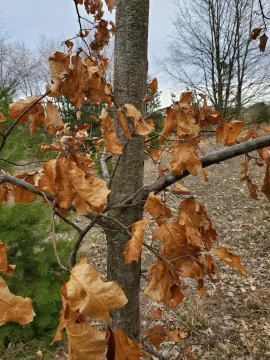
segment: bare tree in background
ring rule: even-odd
[[[246,105],[257,101],[267,94],[270,89],[270,67],[269,54],[259,52],[256,44],[249,39],[249,35],[254,27],[260,27],[262,20],[258,0],[190,0],[184,1],[176,0],[175,4],[177,11],[174,26],[175,32],[168,47],[169,55],[161,64],[161,69],[166,72],[183,87],[194,89],[207,94],[214,107],[221,112],[224,117],[228,119],[239,116],[242,108]],[[264,4],[264,9],[267,10],[267,4]]]

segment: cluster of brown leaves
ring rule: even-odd
[[[196,280],[198,284],[198,294],[201,296],[205,295],[204,278],[207,277],[213,282],[218,281],[218,273],[213,256],[214,253],[218,258],[239,271],[244,276],[248,276],[240,263],[240,257],[232,255],[226,248],[213,248],[213,244],[217,236],[216,232],[213,228],[205,207],[192,199],[188,199],[181,202],[179,206],[179,215],[177,221],[168,221],[172,216],[170,209],[161,201],[159,197],[151,193],[148,198],[144,208],[153,218],[146,218],[134,224],[132,228],[132,238],[127,244],[125,254],[126,263],[139,260],[146,226],[150,219],[154,219],[159,227],[154,230],[152,236],[152,241],[161,241],[160,249],[156,250],[157,258],[157,262],[150,267],[149,272],[151,280],[144,293],[157,302],[161,301],[170,307],[176,307],[183,301],[184,295],[182,284],[183,278],[190,278]]]
[[[261,32],[265,29],[261,28],[254,28],[251,33],[250,35],[250,39],[253,40],[257,40],[258,36],[259,38],[259,48],[261,52],[264,52],[265,50],[268,39],[267,35],[264,32],[260,37]]]
[[[83,257],[80,262],[71,271],[69,282],[63,285],[61,291],[63,305],[60,318],[59,323],[53,343],[62,339],[62,332],[65,328],[68,338],[68,355],[70,360],[103,360],[105,355],[107,360],[118,359],[139,359],[145,356],[140,345],[136,343],[129,338],[120,330],[114,331],[109,327],[103,331],[104,326],[95,327],[90,323],[89,318],[101,321],[106,324],[110,321],[110,310],[123,307],[127,303],[127,299],[124,293],[116,283],[112,282],[103,282],[99,275],[95,270],[92,265],[88,264],[86,257]]]
[[[35,314],[32,307],[32,300],[29,298],[24,298],[20,296],[16,296],[10,292],[8,286],[2,277],[0,277],[0,326],[1,326],[9,322],[15,322],[23,325],[33,321]],[[9,265],[7,261],[6,244],[0,243],[0,274],[7,275],[12,275],[16,265]]]

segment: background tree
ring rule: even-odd
[[[260,11],[258,0],[196,0],[187,2],[175,1],[176,13],[174,24],[174,33],[168,47],[169,56],[162,62],[161,69],[167,72],[178,84],[207,94],[213,106],[227,119],[234,117],[238,118],[241,110],[244,106],[259,99],[269,93],[269,53],[258,53],[257,45],[247,38],[254,27],[263,27]],[[265,8],[267,12],[267,4],[263,1]]]

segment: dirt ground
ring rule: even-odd
[[[202,175],[186,178],[184,183],[192,192],[196,200],[206,206],[209,215],[218,234],[217,246],[226,246],[231,252],[242,256],[242,263],[245,267],[249,275],[248,279],[244,278],[237,272],[219,262],[221,281],[215,284],[207,280],[206,285],[208,292],[202,299],[197,296],[196,285],[193,281],[186,281],[186,296],[183,304],[176,309],[171,309],[161,304],[156,304],[142,294],[141,298],[142,318],[142,337],[146,328],[158,325],[163,325],[168,329],[178,329],[183,332],[185,337],[180,344],[175,345],[171,342],[160,346],[158,351],[173,360],[178,359],[187,359],[184,355],[185,349],[192,348],[194,355],[194,359],[209,359],[214,360],[225,359],[238,360],[265,359],[270,358],[270,238],[270,203],[261,193],[257,201],[250,198],[246,184],[240,182],[240,162],[244,161],[244,157],[239,157],[208,168],[209,182],[205,181]],[[97,270],[105,277],[106,269],[106,240],[98,228],[92,230],[81,249],[81,254],[86,254]],[[146,163],[146,183],[151,183],[156,177],[155,165],[149,159]],[[256,167],[252,172],[252,177],[258,185],[262,185],[265,169]],[[144,271],[154,260],[152,254],[144,250],[142,257]],[[151,320],[151,313],[159,306],[163,311],[164,321]],[[167,198],[167,202],[175,212],[181,200],[170,194]],[[148,284],[147,272],[141,282],[142,293]],[[151,242],[151,229],[147,229],[145,240]],[[83,219],[77,217],[77,222],[82,225]]]

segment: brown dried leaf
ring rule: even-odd
[[[177,127],[177,115],[173,108],[168,108],[166,111],[166,118],[164,119],[162,132],[160,138],[159,136],[159,141],[160,143],[165,141],[165,137],[166,139]]]
[[[126,109],[126,116],[129,117],[133,117],[134,119],[134,129],[135,133],[139,134],[144,136],[147,135],[155,129],[155,127],[153,121],[154,120],[150,120],[144,121],[141,116],[141,112],[133,105],[129,104],[125,104],[124,106]]]
[[[111,13],[114,8],[115,10],[116,5],[116,0],[105,0],[108,7],[108,9]]]
[[[184,103],[190,105],[192,102],[192,92],[186,92],[182,93],[182,94],[179,102],[182,103]]]
[[[163,203],[161,201],[159,196],[154,195],[154,192],[151,192],[148,197],[146,202],[144,206],[144,210],[148,212],[152,217],[156,218],[157,223],[160,224],[164,222],[166,218],[171,218],[172,216],[171,210]]]
[[[124,114],[120,108],[118,109],[117,110],[117,115],[119,123],[123,131],[125,136],[127,139],[131,139],[131,134],[128,127],[126,115]]]
[[[172,341],[176,343],[179,343],[180,342],[187,337],[187,334],[184,332],[175,330],[171,330],[167,332],[167,338]]]
[[[148,223],[150,219],[148,217],[137,222],[132,225],[132,239],[129,240],[126,245],[126,249],[124,254],[125,258],[125,263],[127,264],[131,264],[133,260],[134,261],[139,261],[141,253],[141,249],[143,241],[145,230]]]
[[[147,340],[151,342],[157,349],[163,341],[167,338],[167,334],[163,326],[161,325],[157,325],[154,327],[146,330],[147,338]]]
[[[261,28],[254,28],[250,34],[250,39],[252,40],[256,40],[257,38],[260,34],[263,29]]]
[[[155,78],[151,81],[152,82],[147,85],[150,90],[155,94],[157,93],[158,86],[158,82],[157,78]]]
[[[167,306],[172,307],[176,307],[183,301],[184,295],[181,288],[181,284],[178,275],[176,275],[174,270],[165,263],[159,259],[158,259],[156,263],[151,266],[149,270],[149,275],[151,276],[151,280],[144,292],[145,295],[149,297],[158,302],[160,301],[164,302]]]
[[[42,105],[39,104],[35,106],[36,111],[34,115],[33,113],[32,120],[32,121],[30,125],[30,135],[31,135],[37,132],[42,124],[44,123],[45,119],[45,114],[44,109]]]
[[[241,257],[239,256],[234,255],[225,248],[224,247],[222,248],[214,248],[212,249],[215,254],[216,254],[218,258],[226,263],[230,266],[236,269],[242,276],[247,277],[248,277],[247,273],[243,266],[241,265],[240,261]]]
[[[142,351],[142,346],[133,341],[123,332],[119,329],[118,329],[113,333],[115,345],[115,360],[138,360],[142,358],[147,358],[146,354]]]
[[[267,35],[265,34],[263,34],[260,38],[259,48],[261,52],[264,52],[265,50],[268,39]]]
[[[35,315],[32,306],[32,300],[29,298],[24,298],[20,296],[16,296],[11,293],[10,292],[7,285],[4,280],[0,276],[0,326],[9,322],[14,322],[18,323],[22,325],[27,324],[32,321]]]
[[[172,189],[172,191],[174,194],[183,195],[189,195],[191,194],[190,190],[189,190],[183,186],[183,180],[182,182],[181,180],[177,182]]]
[[[122,154],[123,148],[117,137],[117,135],[114,129],[114,126],[113,121],[109,115],[106,111],[104,111],[101,116],[103,120],[102,121],[100,126],[102,130],[102,135],[106,145],[107,151],[114,155],[118,155]]]
[[[107,187],[105,182],[102,180],[97,178],[93,175],[86,175],[84,171],[77,167],[75,163],[71,162],[70,169],[68,173],[70,182],[79,195],[86,201],[89,203],[91,210],[95,212],[100,213],[105,206],[107,202],[107,197],[110,191]]]
[[[51,102],[48,102],[46,114],[45,123],[45,129],[48,133],[52,134],[56,134],[56,132],[62,130],[64,127],[64,125],[58,110],[57,106]]]
[[[162,320],[163,318],[162,314],[162,310],[159,306],[153,313],[152,311],[151,318],[154,320]]]
[[[39,105],[37,104],[33,106],[32,105],[38,98],[38,96],[32,96],[28,98],[23,100],[21,99],[9,105],[9,111],[8,113],[11,118],[12,119],[16,121],[21,115],[25,110],[26,112],[21,118],[18,124],[22,124],[26,122],[29,118],[30,116],[35,114],[39,109]],[[30,108],[29,109],[29,110],[26,109]]]
[[[208,172],[204,169],[202,169],[203,174],[205,181],[209,182],[207,181],[209,181],[209,177]]]
[[[0,242],[0,273],[7,275],[11,275],[16,267],[16,265],[9,265],[7,261],[6,246],[7,248],[6,244],[4,244]]]
[[[184,170],[187,169],[190,173],[192,175],[196,176],[202,168],[202,166],[196,151],[196,147],[200,141],[200,139],[192,139],[194,140],[178,143],[177,141],[173,146],[173,152],[172,157],[170,161],[167,165],[170,172],[176,175],[182,175]]]
[[[106,332],[101,331],[95,328],[88,323],[83,322],[81,323],[77,323],[74,321],[68,321],[66,328],[68,339],[68,358],[74,360],[103,360],[106,346]]]
[[[186,199],[180,203],[179,208],[179,216],[178,220],[179,224],[185,226],[187,236],[189,240],[193,245],[201,247],[203,242],[206,249],[211,249],[213,244],[217,237],[217,233],[212,226],[212,222],[208,216],[207,211],[205,207],[199,203],[191,199]]]
[[[18,186],[14,186],[12,194],[14,198],[14,202],[16,202],[27,205],[28,204],[32,202],[37,196],[37,195]],[[34,186],[35,182],[34,174],[30,174],[25,172],[26,173],[15,175],[16,178],[21,179],[30,184]]]
[[[103,282],[98,274],[92,265],[88,264],[86,257],[82,257],[81,261],[71,270],[71,276],[69,282],[66,284],[68,304],[73,312],[79,311],[81,315],[90,317],[108,322],[110,318],[109,310],[123,307],[128,301],[122,289],[114,282]]]

